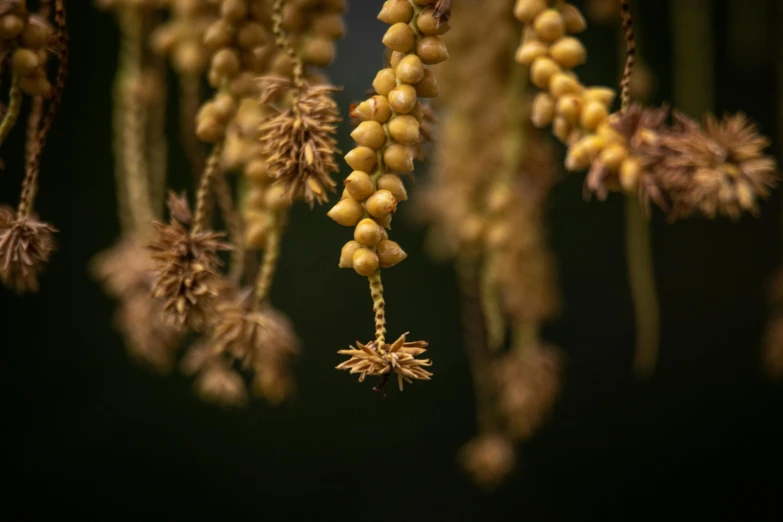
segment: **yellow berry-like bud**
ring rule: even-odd
[[[616,93],[613,89],[604,87],[592,87],[585,90],[583,94],[585,101],[598,101],[608,107],[612,104],[616,96]]]
[[[396,69],[396,68],[400,61],[405,55],[405,53],[397,52],[398,51],[393,51],[390,58],[389,63],[391,67]]]
[[[267,165],[266,161],[259,159],[253,159],[246,164],[243,172],[246,179],[255,183],[260,183],[269,181]]]
[[[339,200],[327,214],[331,218],[340,225],[347,226],[354,226],[358,224],[364,214],[364,210],[359,202],[351,198],[348,198]]]
[[[598,160],[608,169],[613,172],[617,172],[622,164],[628,156],[628,150],[625,146],[615,143],[607,146],[601,153]]]
[[[408,84],[415,84],[421,81],[424,77],[424,66],[421,59],[416,54],[410,54],[401,59],[395,70],[397,78],[400,82]]]
[[[350,151],[345,155],[345,159],[349,166],[354,170],[368,172],[372,172],[376,164],[377,160],[375,151],[366,146],[358,146]]]
[[[508,209],[511,205],[514,199],[514,193],[506,184],[494,186],[489,192],[486,199],[486,210],[492,215],[499,215]]]
[[[16,38],[21,33],[25,27],[25,21],[19,16],[15,14],[7,14],[0,18],[0,39],[9,40]]]
[[[265,28],[257,22],[249,22],[242,25],[237,32],[237,43],[241,48],[251,50],[264,44],[267,38]]]
[[[534,21],[538,15],[544,11],[547,7],[547,0],[518,0],[515,5],[514,12],[515,17],[520,21],[528,24]]]
[[[557,115],[552,123],[552,127],[554,136],[564,143],[568,143],[574,130],[573,126],[571,125],[565,117]]]
[[[434,11],[434,7],[427,7],[421,11],[416,21],[416,24],[419,30],[425,35],[444,35],[450,28],[449,24],[445,22],[440,22],[435,18],[433,17]]]
[[[408,144],[416,142],[419,137],[419,123],[413,116],[407,115],[401,115],[393,118],[389,124],[389,131],[393,139],[401,143]]]
[[[222,20],[215,20],[206,30],[204,34],[203,41],[204,44],[211,49],[217,49],[230,46],[233,39],[233,34],[228,24]]]
[[[368,198],[365,204],[366,211],[373,217],[381,219],[395,212],[396,208],[397,202],[391,192],[387,190],[378,190]]]
[[[416,88],[411,85],[402,84],[391,90],[388,95],[388,100],[392,109],[399,114],[407,114],[417,105],[417,97]]]
[[[539,92],[534,98],[531,111],[531,120],[534,126],[538,128],[543,128],[551,124],[553,120],[555,112],[555,99],[546,92]]]
[[[387,239],[384,239],[378,244],[376,252],[379,259],[379,263],[382,268],[389,268],[403,261],[407,256],[398,243]]]
[[[531,40],[521,45],[516,52],[515,59],[518,63],[529,66],[538,58],[548,56],[549,52],[549,47],[541,41],[535,40]]]
[[[37,54],[32,50],[24,48],[19,48],[14,51],[12,58],[12,66],[14,71],[23,76],[27,75],[39,68],[41,64]]]
[[[372,84],[373,88],[379,95],[386,96],[388,95],[390,91],[396,87],[396,75],[393,68],[385,68],[378,72]]]
[[[302,50],[302,58],[305,63],[320,67],[324,67],[330,64],[333,60],[336,52],[334,43],[330,39],[319,37],[308,39]]]
[[[591,159],[589,156],[587,149],[581,140],[580,140],[569,147],[565,161],[565,166],[568,171],[576,171],[585,170],[591,166]]]
[[[264,248],[269,228],[267,219],[248,219],[245,229],[244,240],[244,246],[249,249],[254,250]]]
[[[238,54],[235,49],[227,48],[223,48],[216,52],[213,57],[211,66],[213,71],[222,78],[230,78],[238,74],[240,67],[240,62]]]
[[[342,247],[341,252],[339,264],[339,268],[353,268],[353,257],[357,250],[363,247],[357,242],[352,240],[348,242]]]
[[[606,120],[608,116],[607,108],[601,102],[590,102],[582,108],[581,119],[581,125],[585,130],[594,131],[598,125]]]
[[[376,150],[382,147],[386,139],[386,134],[381,124],[376,121],[371,120],[360,123],[351,134],[351,137],[360,145],[372,148]]]
[[[51,84],[40,69],[36,73],[26,76],[22,76],[19,81],[19,88],[26,94],[33,96],[40,96],[47,97],[51,94],[52,88]]]
[[[550,50],[552,57],[562,68],[571,69],[586,62],[586,50],[584,46],[578,39],[571,37],[565,37],[554,43]]]
[[[533,63],[531,67],[531,81],[538,87],[544,89],[548,88],[550,80],[556,73],[560,72],[560,68],[555,61],[547,57],[538,57]]]
[[[392,194],[397,201],[403,201],[407,200],[407,192],[400,177],[394,174],[385,174],[379,178],[377,182],[377,188],[380,190],[387,190]]]
[[[221,121],[226,122],[234,116],[237,108],[237,103],[233,96],[226,93],[219,93],[215,96],[214,105],[217,116]]]
[[[193,75],[200,74],[204,67],[207,59],[206,53],[199,45],[189,42],[184,42],[176,46],[173,53],[172,58],[173,65],[175,69],[184,73]]]
[[[354,114],[364,121],[373,120],[380,123],[384,123],[391,117],[391,110],[387,97],[380,95],[375,95],[359,104],[354,110]]]
[[[423,79],[415,84],[415,88],[417,96],[423,98],[435,98],[439,96],[439,85],[435,75],[430,69],[425,69]]]
[[[396,23],[389,28],[382,39],[382,43],[388,48],[394,51],[405,53],[413,49],[416,43],[416,36],[412,28],[406,23]]]
[[[411,19],[413,15],[413,8],[407,0],[388,0],[384,3],[380,12],[377,17],[379,20],[389,25],[397,23],[408,23]]]
[[[579,122],[582,106],[580,98],[575,95],[571,94],[561,97],[557,102],[556,111],[557,115],[565,119],[571,126],[575,126]]]
[[[239,22],[247,16],[248,9],[245,0],[222,0],[221,7],[221,17],[232,22]]]
[[[34,49],[40,49],[48,45],[52,34],[52,32],[50,28],[42,22],[32,18],[25,27],[20,36],[20,42],[23,47]]]
[[[624,191],[628,193],[632,193],[636,191],[638,187],[639,178],[642,171],[642,165],[639,159],[629,155],[622,164],[620,168],[619,177],[620,184]]]
[[[567,94],[576,94],[581,93],[583,87],[578,80],[567,74],[560,72],[562,73],[556,73],[550,80],[549,88],[550,92],[555,98],[559,98]]]
[[[365,172],[359,171],[353,171],[343,182],[350,197],[358,201],[362,201],[372,195],[374,191],[374,187],[369,175]]]
[[[358,223],[354,231],[354,239],[362,245],[366,247],[375,247],[382,239],[382,227],[372,219],[368,218],[364,218]],[[342,200],[346,202],[351,200]]]
[[[539,14],[534,20],[533,27],[538,37],[547,42],[554,42],[563,36],[565,32],[565,24],[562,16],[556,9],[547,9]]]
[[[238,98],[245,98],[255,93],[256,85],[254,75],[248,71],[243,71],[231,80],[229,87],[231,94]]]
[[[379,260],[377,255],[372,251],[366,248],[358,248],[355,252],[352,259],[352,265],[354,269],[359,275],[367,277],[375,273],[379,265]]]
[[[386,165],[389,169],[400,172],[411,172],[415,169],[413,163],[414,157],[414,151],[409,147],[399,143],[393,143],[386,148],[383,154],[383,158]]]
[[[341,16],[337,14],[322,14],[313,21],[313,32],[317,34],[328,38],[332,40],[336,40],[342,38],[345,32],[345,27]]]
[[[225,127],[218,119],[211,117],[198,117],[196,128],[196,133],[199,139],[205,142],[212,143],[219,141],[225,135]]]
[[[587,28],[586,20],[578,8],[571,4],[566,4],[561,8],[561,12],[565,25],[566,31],[571,34],[574,34],[582,32]]]
[[[421,39],[416,46],[416,53],[420,58],[424,64],[429,65],[437,64],[445,61],[448,59],[449,55],[447,47],[444,41],[437,36],[428,36]]]
[[[273,210],[277,210],[277,211],[286,209],[290,207],[292,202],[288,190],[284,184],[278,183],[271,186],[266,190],[264,199],[266,207]],[[308,178],[308,183],[312,178]],[[319,193],[316,189],[313,191]]]
[[[609,122],[609,117],[607,120],[597,126],[596,130],[596,134],[600,136],[608,143],[619,143],[624,144],[626,140],[623,135],[618,132]]]
[[[469,214],[461,220],[457,231],[460,241],[467,246],[474,245],[481,241],[485,230],[485,220],[479,215],[473,214]]]

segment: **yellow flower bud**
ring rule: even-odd
[[[543,128],[551,124],[553,120],[555,112],[555,99],[546,92],[539,92],[534,98],[531,111],[531,120],[534,126],[538,128]]]
[[[217,51],[213,57],[211,65],[213,71],[221,78],[230,78],[238,74],[240,67],[240,62],[238,54],[236,50],[229,48],[223,48]]]
[[[374,193],[374,187],[369,175],[365,172],[359,171],[353,171],[343,182],[350,197],[358,201],[362,201]]]
[[[25,21],[19,16],[15,14],[7,14],[0,18],[0,39],[9,40],[16,38],[21,33],[25,27]]]
[[[616,92],[612,89],[604,87],[592,87],[587,89],[583,92],[583,96],[586,102],[591,101],[596,101],[601,103],[608,107],[612,104],[616,96]]]
[[[267,165],[266,161],[259,159],[253,159],[246,164],[243,171],[245,178],[254,183],[259,183],[268,182],[269,180]]]
[[[582,92],[583,88],[579,81],[568,75],[563,73],[557,73],[552,76],[549,85],[549,91],[555,98],[559,98],[567,94],[577,94]]]
[[[340,225],[347,226],[354,226],[358,224],[364,214],[364,210],[359,202],[351,198],[346,198],[337,202],[327,214],[331,218]]]
[[[389,131],[393,139],[401,143],[408,144],[416,142],[419,137],[419,123],[413,116],[407,115],[401,115],[393,118],[389,124]]]
[[[571,34],[582,33],[587,27],[586,20],[578,8],[571,4],[565,4],[561,9],[561,14],[565,24],[566,31]]]
[[[428,65],[432,65],[440,63],[448,59],[449,55],[447,47],[444,41],[437,36],[426,36],[420,40],[416,46],[416,53],[424,64]]]
[[[244,232],[244,246],[249,249],[254,250],[260,249],[264,247],[269,227],[268,224],[268,220],[264,218],[265,219],[248,219]]]
[[[427,7],[422,10],[417,19],[416,24],[419,30],[425,35],[444,35],[450,28],[449,24],[445,22],[439,22],[433,16],[434,11],[433,7]]]
[[[406,23],[396,23],[389,28],[382,39],[382,43],[391,50],[405,53],[413,49],[416,44],[416,36],[412,28]]]
[[[567,69],[571,69],[586,62],[586,50],[584,46],[578,39],[571,37],[564,37],[554,43],[550,50],[551,56],[560,66]]]
[[[232,22],[239,22],[247,16],[248,10],[245,0],[222,0],[221,7],[221,17]]]
[[[547,9],[539,14],[534,20],[533,27],[537,36],[546,42],[553,42],[563,36],[565,32],[565,25],[562,15],[555,9]]]
[[[209,26],[204,33],[203,42],[205,45],[211,49],[217,49],[227,47],[232,43],[233,36],[231,29],[225,21],[218,19]],[[161,42],[163,48],[170,47],[174,42]],[[164,40],[163,35],[159,39]],[[169,40],[169,38],[165,38],[165,40]]]
[[[386,190],[390,192],[397,201],[403,201],[407,200],[407,192],[400,177],[394,174],[385,174],[377,180],[377,188],[380,190]]]
[[[386,134],[381,124],[376,121],[373,120],[361,122],[351,134],[351,137],[359,144],[376,150],[382,147],[386,139]]]
[[[417,96],[423,98],[435,98],[439,96],[439,86],[435,74],[430,70],[426,68],[422,80],[415,84],[415,88]]]
[[[266,43],[267,38],[265,28],[257,22],[247,22],[242,25],[237,32],[237,43],[242,49],[252,50]]]
[[[396,208],[397,202],[391,192],[387,190],[378,190],[368,198],[365,204],[366,211],[373,217],[381,219],[395,212]]]
[[[337,40],[342,38],[345,33],[345,27],[342,18],[339,14],[333,13],[335,14],[323,14],[317,17],[313,22],[313,32],[332,40]]]
[[[213,143],[219,141],[225,134],[225,126],[215,118],[211,117],[199,117],[197,120],[196,129],[196,133],[199,139],[208,143]]]
[[[227,123],[234,115],[237,109],[237,103],[233,96],[221,92],[216,95],[213,102],[217,116],[223,123]]]
[[[41,63],[36,52],[26,48],[17,48],[14,52],[12,58],[12,64],[13,70],[21,76],[25,76],[31,73],[40,67]]]
[[[409,147],[399,143],[393,143],[385,149],[383,156],[384,162],[389,169],[400,172],[411,172],[415,169],[413,163],[414,157],[414,151]]]
[[[379,260],[377,255],[372,251],[366,248],[358,248],[355,252],[352,259],[352,265],[354,269],[359,275],[367,277],[375,273],[379,265]]]
[[[265,193],[265,203],[266,207],[275,210],[283,210],[289,208],[291,204],[291,198],[284,184],[278,183],[268,187]]]
[[[333,60],[336,52],[334,43],[329,39],[321,37],[317,37],[306,40],[302,50],[302,58],[305,63],[319,67],[324,67],[330,64]]]
[[[372,219],[368,218],[364,218],[358,223],[354,231],[354,239],[362,245],[366,247],[375,247],[382,239],[382,227]],[[346,202],[351,200],[342,200]]]
[[[608,116],[607,108],[601,102],[590,102],[582,108],[581,119],[581,125],[585,130],[592,131],[596,129],[598,125],[606,120]]]
[[[528,24],[534,21],[538,15],[544,11],[547,7],[547,0],[518,0],[515,5],[514,10],[514,14],[517,19],[522,22]]]
[[[372,84],[373,88],[379,95],[386,96],[388,95],[390,91],[396,87],[396,75],[393,68],[385,68],[378,72]]]
[[[626,193],[633,193],[637,190],[639,178],[642,170],[642,165],[639,159],[629,155],[621,165],[619,175],[620,185]]]
[[[585,170],[591,166],[591,160],[588,151],[582,140],[580,140],[570,146],[566,154],[565,165],[566,169],[570,171],[578,171]]]
[[[424,77],[424,66],[421,59],[416,54],[410,54],[401,59],[395,70],[398,80],[407,84],[415,84],[421,81]]]
[[[403,251],[398,243],[384,238],[378,245],[376,250],[380,266],[383,268],[389,268],[399,263],[407,258],[407,254]]]
[[[560,141],[564,143],[568,143],[571,141],[571,137],[574,130],[573,126],[571,125],[565,117],[561,116],[556,116],[554,120],[552,125],[553,133]]]
[[[411,85],[402,84],[391,90],[388,95],[388,100],[392,109],[399,114],[408,114],[416,105],[418,100],[417,99],[416,88]]]
[[[398,65],[399,63],[405,55],[405,53],[394,51],[391,55],[390,62],[390,66],[395,69]]]
[[[354,114],[364,121],[374,120],[380,123],[385,123],[391,115],[391,109],[388,101],[386,97],[381,95],[375,95],[359,104],[354,110]]]
[[[485,228],[485,220],[480,215],[470,214],[460,221],[458,229],[458,235],[461,242],[466,245],[475,245],[480,242],[483,236]]]
[[[385,228],[389,228],[392,220],[392,213],[382,218],[372,218],[378,225],[382,227],[382,234],[384,239],[388,238],[388,234],[386,232]]]
[[[353,268],[353,256],[355,255],[356,251],[362,248],[358,242],[351,240],[342,247],[341,252],[339,264],[339,268]]]
[[[381,10],[377,17],[381,21],[389,25],[397,23],[408,23],[411,19],[413,15],[413,8],[407,0],[387,0],[383,5]]]
[[[547,57],[538,57],[533,63],[531,67],[531,80],[536,86],[542,89],[548,88],[550,80],[556,73],[560,72],[560,68],[555,61]]]
[[[607,146],[601,153],[598,160],[608,169],[613,172],[617,172],[622,164],[628,156],[628,150],[625,146],[615,143]]]
[[[28,23],[24,28],[20,36],[20,42],[23,47],[31,49],[41,49],[49,45],[52,34],[51,28],[41,23],[34,23]]]
[[[368,172],[372,172],[376,165],[377,159],[375,151],[368,147],[362,146],[358,146],[350,151],[345,155],[345,159],[349,166],[354,170]]]
[[[556,111],[557,115],[564,118],[571,126],[575,126],[578,122],[581,114],[582,104],[581,100],[578,96],[571,94],[561,97],[557,102]]]
[[[541,41],[536,40],[532,40],[522,44],[518,49],[515,56],[515,59],[518,63],[529,66],[538,58],[548,56],[549,52],[549,47]]]

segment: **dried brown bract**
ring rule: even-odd
[[[436,4],[433,12],[432,17],[437,20],[438,24],[448,22],[450,18],[451,14],[451,0],[438,0]]]
[[[463,466],[473,477],[478,484],[488,488],[495,487],[506,479],[514,469],[516,464],[516,454],[512,443],[503,436],[495,434],[485,434],[474,439],[465,445],[460,451],[459,458]]]
[[[329,95],[338,89],[327,85],[306,85],[300,92],[296,92],[291,107],[276,113],[263,123],[260,129],[261,151],[268,161],[269,175],[285,186],[290,198],[303,196],[311,205],[315,202],[323,203],[328,200],[327,191],[334,191],[335,183],[330,176],[339,170],[333,155],[337,152],[336,125],[341,119],[336,105]],[[261,103],[265,104],[283,92],[294,87],[289,80],[273,77],[265,77],[260,80]]]
[[[335,367],[341,370],[348,370],[352,374],[359,373],[359,382],[363,382],[367,376],[380,376],[394,372],[397,376],[399,389],[403,390],[403,382],[412,383],[412,379],[429,380],[433,374],[423,368],[431,366],[431,361],[427,359],[417,359],[416,356],[426,352],[427,341],[406,342],[406,332],[392,344],[385,343],[379,350],[375,340],[365,345],[357,341],[357,348],[351,347],[351,349],[337,351],[341,354],[349,355],[350,359]]]
[[[7,208],[0,208],[0,279],[4,285],[18,293],[38,291],[38,276],[47,262],[55,247],[53,235],[57,230],[47,224],[26,216],[19,217],[11,210]]]
[[[240,374],[230,366],[230,361],[214,357],[214,351],[212,345],[207,341],[202,341],[190,348],[181,362],[181,367],[184,374],[196,377],[194,385],[199,396],[206,401],[218,404],[222,406],[244,406],[248,399],[248,391],[244,380]]]
[[[662,143],[666,150],[659,171],[662,184],[669,191],[674,202],[673,218],[686,217],[698,211],[710,218],[721,214],[737,220],[744,210],[756,214],[758,210],[758,199],[768,197],[771,189],[776,183],[776,163],[774,159],[764,155],[764,149],[770,144],[766,138],[758,134],[755,126],[742,114],[724,117],[720,122],[712,115],[706,116],[703,130],[692,120],[680,114],[675,114],[677,124],[674,131],[663,136]]]
[[[221,263],[217,252],[230,250],[231,246],[221,241],[225,234],[209,231],[191,231],[185,228],[184,224],[176,219],[179,209],[175,208],[170,198],[171,223],[167,224],[155,222],[156,238],[148,245],[157,275],[152,292],[153,296],[164,301],[164,313],[173,317],[175,324],[179,327],[188,326],[197,330],[201,329],[205,326],[207,315],[213,311],[219,277],[215,270]]]

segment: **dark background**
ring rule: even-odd
[[[429,339],[436,377],[383,400],[346,373],[332,370],[340,359],[334,351],[372,334],[371,304],[365,280],[335,267],[346,232],[325,217],[326,208],[296,208],[273,293],[274,302],[295,322],[305,350],[295,369],[300,394],[278,409],[257,401],[246,409],[226,411],[200,402],[184,377],[156,375],[131,361],[111,324],[113,305],[86,273],[91,256],[112,244],[119,230],[115,216],[111,148],[111,84],[116,63],[117,35],[112,16],[96,11],[88,0],[70,0],[72,70],[63,106],[45,152],[38,211],[59,228],[59,245],[37,295],[20,298],[0,289],[0,365],[3,407],[0,510],[8,515],[76,514],[92,519],[271,519],[349,517],[360,520],[636,520],[662,516],[710,521],[735,508],[746,520],[780,520],[783,509],[783,389],[766,379],[758,359],[766,312],[764,285],[780,259],[779,193],[764,205],[761,220],[667,223],[657,214],[653,220],[655,259],[662,311],[662,351],[658,372],[643,384],[631,377],[633,327],[624,260],[622,198],[588,204],[581,199],[581,176],[568,176],[554,191],[549,217],[551,243],[558,259],[565,312],[546,329],[546,337],[565,350],[564,390],[547,424],[520,451],[517,474],[492,495],[476,488],[455,463],[455,453],[475,432],[471,379],[460,338],[459,301],[452,268],[431,263],[422,250],[423,230],[408,220],[396,219],[395,236],[411,257],[385,276],[391,336],[410,330],[412,337]],[[779,144],[774,53],[780,30],[771,12],[777,2],[754,0],[733,5],[754,10],[744,33],[731,34],[728,2],[714,1],[717,111],[745,110]],[[380,62],[382,26],[374,17],[381,0],[353,0],[348,18],[349,35],[340,43],[338,61],[329,75],[346,89],[338,96],[342,111],[368,87]],[[658,101],[672,97],[668,1],[641,2],[644,55],[659,75]],[[616,28],[593,26],[584,37],[592,56],[582,75],[588,83],[614,83],[616,76]],[[21,126],[3,149],[9,168],[0,178],[0,200],[15,203],[20,180]],[[763,47],[739,60],[727,44],[751,37]],[[184,179],[187,167],[178,149],[171,147],[171,168],[176,179]]]

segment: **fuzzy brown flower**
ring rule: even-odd
[[[756,127],[742,113],[725,117],[719,122],[712,114],[706,117],[703,129],[694,121],[681,114],[675,114],[676,124],[674,131],[662,137],[662,144],[666,149],[658,174],[674,203],[673,218],[685,217],[698,212],[711,219],[720,214],[737,220],[744,211],[758,214],[758,200],[768,197],[777,180],[775,159],[763,154],[770,141],[758,134]]]
[[[498,434],[484,434],[470,441],[461,449],[458,457],[462,465],[479,485],[490,489],[500,484],[509,476],[516,466],[516,453],[510,440]]]
[[[331,176],[339,170],[334,156],[337,151],[335,135],[337,122],[341,121],[337,107],[330,94],[338,89],[328,85],[306,85],[304,89],[295,95],[292,106],[273,115],[260,126],[261,151],[268,163],[270,175],[285,186],[291,199],[302,195],[308,203],[325,203],[328,199],[327,191],[334,191],[335,183]],[[260,103],[265,104],[293,86],[289,80],[273,77],[264,77],[259,81],[261,93]]]
[[[194,386],[197,393],[204,401],[217,404],[225,407],[232,406],[242,406],[246,404],[249,396],[245,381],[240,373],[230,366],[230,361],[215,356],[213,347],[209,341],[202,340],[187,351],[181,362],[181,366],[183,373],[189,376],[195,376]]]
[[[53,235],[57,230],[47,224],[26,216],[19,217],[14,211],[4,206],[0,211],[0,279],[6,287],[20,293],[38,291],[38,276],[47,262],[55,247]]]
[[[412,383],[412,379],[430,380],[432,373],[424,369],[432,364],[429,359],[417,359],[416,356],[426,352],[427,341],[406,342],[406,332],[392,344],[385,343],[379,351],[376,340],[366,344],[356,342],[357,347],[338,351],[339,354],[350,355],[349,359],[335,367],[340,370],[349,370],[350,374],[359,373],[359,382],[363,382],[367,376],[380,376],[393,373],[397,375],[399,389],[403,390],[403,382]]]
[[[221,264],[217,252],[230,250],[230,246],[221,241],[225,234],[209,231],[192,231],[185,228],[185,224],[176,218],[182,218],[181,210],[174,207],[170,200],[169,205],[172,216],[170,224],[155,222],[156,237],[147,247],[152,253],[152,258],[157,275],[152,292],[153,296],[164,301],[164,313],[173,317],[175,324],[179,327],[188,326],[197,330],[202,329],[206,324],[208,314],[214,311],[214,299],[218,293],[219,277],[216,271]]]

